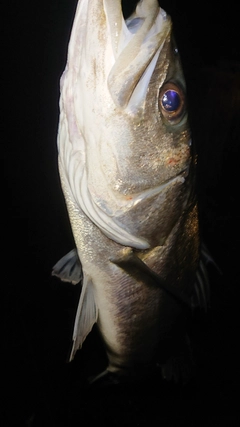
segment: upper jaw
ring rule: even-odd
[[[162,9],[160,9],[157,0],[142,0],[138,5],[134,13],[124,22],[120,5],[121,1],[118,1],[113,4],[112,0],[105,0],[104,5],[111,41],[114,58],[114,64],[108,76],[108,88],[115,105],[120,108],[127,108],[134,92],[134,106],[140,103],[146,94],[148,85],[161,49],[171,29],[171,23],[170,19]]]

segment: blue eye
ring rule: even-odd
[[[166,111],[172,112],[177,111],[180,105],[181,101],[179,94],[174,90],[170,90],[169,88],[164,94],[162,98],[162,104]]]
[[[173,82],[169,82],[164,84],[160,91],[159,98],[159,108],[162,114],[167,120],[173,124],[179,122],[182,118],[185,112],[185,96],[183,90]]]

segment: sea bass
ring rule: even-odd
[[[130,18],[124,19],[120,0],[79,0],[69,43],[67,64],[61,80],[60,112],[58,137],[59,171],[76,247],[54,266],[53,273],[62,279],[75,283],[82,279],[82,288],[75,321],[71,360],[96,322],[104,343],[109,363],[105,373],[111,372],[119,376],[142,372],[156,362],[156,352],[163,355],[161,364],[164,377],[176,375],[169,368],[173,355],[166,350],[167,345],[180,337],[184,341],[183,321],[188,306],[200,305],[206,307],[208,303],[208,288],[205,267],[201,259],[195,179],[196,160],[192,145],[186,105],[186,87],[178,51],[173,37],[171,19],[155,0],[141,0]]]

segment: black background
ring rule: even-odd
[[[68,42],[77,0],[26,0],[19,2],[9,2],[2,14],[5,32],[3,41],[2,66],[3,72],[4,112],[2,148],[4,169],[4,184],[2,188],[2,251],[4,255],[1,293],[4,316],[4,357],[2,376],[7,380],[3,390],[5,419],[8,426],[50,426],[67,427],[91,425],[98,423],[111,426],[204,426],[235,425],[239,406],[233,402],[237,392],[239,370],[237,349],[239,338],[237,289],[239,285],[239,211],[237,206],[239,197],[239,121],[240,101],[238,11],[237,4],[230,0],[224,5],[182,1],[164,1],[160,4],[172,16],[176,38],[181,56],[188,87],[189,111],[193,135],[198,151],[198,185],[201,233],[222,274],[210,267],[212,294],[211,307],[207,316],[194,318],[192,331],[197,370],[196,378],[186,386],[164,384],[158,377],[132,387],[117,386],[91,392],[85,390],[82,380],[86,372],[94,372],[106,362],[96,332],[91,334],[73,363],[66,364],[70,343],[75,310],[80,289],[59,282],[51,277],[51,269],[55,262],[73,247],[73,240],[58,176],[56,143],[58,119],[59,79],[65,66]],[[124,1],[126,13],[135,2]]]

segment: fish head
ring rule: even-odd
[[[128,19],[124,19],[120,0],[81,0],[78,4],[69,45],[67,65],[61,80],[60,118],[58,139],[59,155],[63,179],[68,183],[69,193],[74,202],[101,230],[107,236],[121,245],[144,249],[157,245],[162,245],[176,222],[188,206],[192,191],[194,162],[191,145],[191,135],[188,122],[186,99],[186,87],[179,56],[173,37],[171,20],[164,10],[159,7],[157,0],[143,0],[139,2],[134,12]]]

